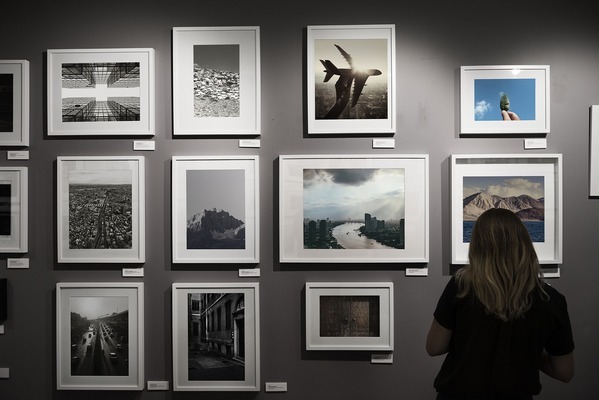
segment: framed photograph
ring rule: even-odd
[[[0,146],[29,146],[29,95],[30,89],[29,82],[30,78],[29,67],[29,61],[25,60],[0,60]]]
[[[241,27],[173,27],[173,135],[260,135],[261,126],[260,113],[261,106],[260,75],[260,31],[258,26],[245,26]]]
[[[143,283],[69,283],[57,283],[56,290],[56,330],[57,390],[144,390],[144,302]]]
[[[452,177],[451,194],[452,226],[452,264],[466,264],[468,260],[468,250],[472,228],[479,215],[490,208],[508,208],[520,217],[529,232],[541,264],[562,264],[562,154],[541,154],[533,155],[507,154],[451,155],[451,173]]]
[[[28,167],[0,167],[0,253],[26,253],[28,250]]]
[[[173,319],[173,391],[260,391],[259,316],[259,283],[176,283],[172,285]]]
[[[338,25],[334,26],[307,26],[307,118],[309,134],[394,134],[396,129],[395,124],[395,89],[396,85],[395,70],[395,25]]]
[[[589,174],[589,194],[591,197],[595,197],[599,196],[599,105],[592,105],[589,110],[590,114],[590,137]]]
[[[306,350],[355,350],[390,351],[394,349],[393,282],[372,283],[350,282],[307,282],[306,287]]]
[[[128,49],[52,49],[47,51],[48,136],[126,136],[155,135],[154,97],[155,93],[154,50],[150,48]]]
[[[259,263],[259,156],[174,156],[172,160],[172,231],[173,263]]]
[[[428,166],[428,155],[284,155],[280,156],[279,186],[280,262],[331,262],[356,263],[363,262],[414,263],[427,262],[429,253]]]
[[[550,132],[550,67],[546,65],[501,65],[499,66],[462,66],[460,73],[460,121],[462,134],[545,134]]]
[[[141,263],[145,261],[145,195],[144,158],[140,156],[66,156],[57,158],[57,248],[58,262],[67,263]]]

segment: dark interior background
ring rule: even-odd
[[[598,330],[599,274],[596,258],[599,222],[598,199],[588,197],[589,106],[599,102],[599,28],[595,11],[575,1],[557,4],[536,0],[515,2],[429,1],[368,2],[353,0],[323,2],[310,0],[300,2],[153,0],[97,3],[65,0],[39,2],[9,1],[1,5],[0,58],[30,60],[31,107],[30,160],[7,161],[5,148],[0,148],[0,165],[29,166],[29,253],[30,269],[6,270],[6,254],[0,257],[0,277],[8,277],[8,317],[0,343],[0,368],[10,368],[10,379],[0,379],[0,398],[5,399],[170,399],[434,399],[433,381],[443,357],[429,358],[423,346],[436,302],[450,275],[450,154],[508,153],[563,153],[563,260],[560,277],[549,281],[568,298],[576,346],[577,374],[567,386],[542,376],[542,399],[595,399],[599,366]],[[145,285],[145,380],[168,380],[172,389],[171,283],[176,282],[234,282],[247,280],[260,282],[261,391],[252,393],[118,392],[56,391],[55,283],[59,282],[143,281]],[[430,154],[430,254],[427,277],[408,277],[402,264],[333,265],[329,264],[281,265],[278,261],[278,192],[277,157],[282,154]],[[304,132],[306,26],[354,24],[396,24],[397,124],[394,149],[372,149],[372,136],[311,137]],[[260,149],[238,147],[238,138],[219,137],[182,139],[172,137],[171,66],[171,28],[179,26],[246,26],[260,26],[261,46],[262,129]],[[56,264],[56,194],[55,161],[58,155],[129,155],[146,156],[146,257],[144,278],[121,278],[121,265]],[[133,138],[47,138],[46,133],[46,49],[139,48],[152,47],[156,52],[156,151],[133,152]],[[238,278],[239,265],[173,265],[171,261],[170,159],[174,155],[213,155],[254,154],[260,155],[260,278]],[[524,150],[522,137],[466,138],[459,135],[459,69],[461,65],[546,64],[551,66],[551,127],[545,150]],[[395,351],[392,365],[370,364],[370,352],[305,352],[303,289],[307,281],[392,281],[395,288]],[[287,393],[264,393],[264,382],[288,382]]]

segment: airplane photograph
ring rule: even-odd
[[[315,44],[315,57],[321,65],[315,71],[316,119],[382,119],[387,118],[387,77],[383,67],[387,65],[386,58],[387,53],[385,40],[375,39],[357,39],[353,40],[317,40]]]

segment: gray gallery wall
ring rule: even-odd
[[[99,3],[66,0],[48,2],[9,1],[1,5],[0,59],[25,59],[31,62],[31,137],[29,161],[6,161],[6,148],[0,148],[0,165],[29,166],[29,270],[6,270],[6,255],[0,257],[0,277],[9,278],[9,318],[0,339],[0,368],[10,368],[10,379],[0,379],[0,399],[164,399],[434,399],[433,381],[443,358],[428,358],[423,344],[437,299],[450,275],[449,155],[466,153],[563,153],[563,258],[561,277],[550,282],[568,297],[576,345],[577,374],[569,385],[543,378],[542,399],[595,399],[599,366],[598,330],[599,274],[596,258],[599,228],[599,200],[588,196],[589,105],[599,103],[599,29],[595,12],[576,1],[555,6],[545,1],[531,0],[517,2],[427,1],[366,2],[357,0],[284,2],[156,0]],[[145,380],[172,380],[171,321],[170,287],[173,282],[260,282],[261,298],[261,382],[288,382],[287,393],[255,393],[111,392],[56,391],[55,342],[55,286],[57,282],[85,282],[140,281],[145,283]],[[281,154],[349,154],[426,153],[430,158],[430,254],[427,277],[407,277],[401,264],[310,265],[280,264],[278,260],[278,210],[277,157]],[[395,149],[372,149],[370,136],[311,137],[305,133],[305,45],[306,25],[396,24],[397,89]],[[260,149],[238,147],[238,138],[179,139],[172,136],[171,87],[171,28],[177,26],[233,26],[260,25],[261,43],[262,130]],[[111,48],[155,48],[156,56],[156,151],[134,152],[131,138],[47,138],[46,133],[46,49]],[[144,278],[121,278],[121,265],[56,264],[56,194],[55,161],[58,155],[143,155],[146,159],[146,257]],[[170,160],[173,155],[231,155],[257,154],[260,158],[260,278],[238,278],[239,265],[175,265],[171,264]],[[524,150],[522,138],[465,138],[459,136],[459,69],[460,65],[543,64],[551,65],[551,126],[546,149]],[[392,281],[395,288],[395,357],[392,365],[371,365],[369,352],[305,352],[303,340],[303,288],[306,281]]]

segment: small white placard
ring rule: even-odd
[[[133,145],[133,149],[137,151],[154,151],[155,149],[155,142],[153,141],[134,141]]]
[[[266,382],[265,385],[265,392],[286,392],[287,390],[287,382]]]
[[[376,138],[372,140],[372,147],[375,148],[395,148],[395,140],[393,139],[384,139]]]
[[[392,364],[393,362],[393,353],[390,353],[386,354],[372,354],[371,357],[371,363],[374,364]]]
[[[239,272],[239,277],[259,277],[260,275],[260,268],[254,268],[252,269],[240,269]]]
[[[144,275],[144,268],[142,267],[140,268],[123,268],[122,272],[122,276],[125,277],[143,277]]]
[[[239,141],[239,147],[244,148],[260,148],[260,140],[258,139],[242,139],[240,140]]]
[[[29,259],[27,258],[7,258],[7,268],[10,269],[28,269],[29,267]]]
[[[7,159],[10,160],[29,160],[29,151],[7,151]]]
[[[153,390],[158,391],[158,390],[162,391],[169,390],[169,382],[167,381],[148,381],[147,384],[147,390]]]
[[[428,276],[428,268],[406,268],[406,272],[405,275],[408,276]]]
[[[545,138],[537,138],[533,139],[524,139],[524,148],[527,149],[546,149],[547,147],[547,139]]]
[[[9,368],[0,368],[0,378],[8,379],[9,377]]]

